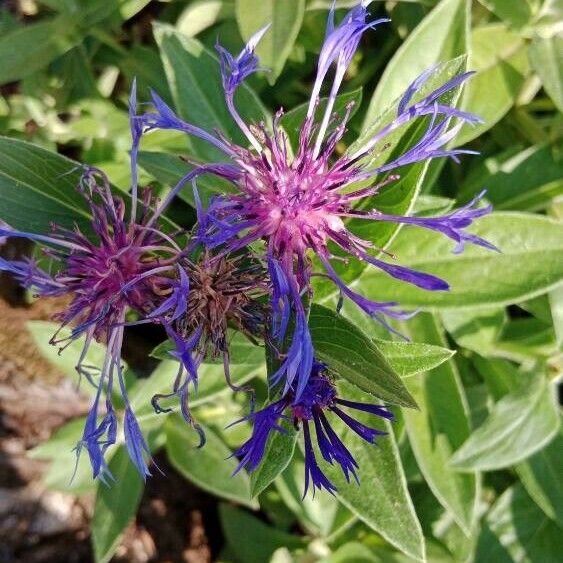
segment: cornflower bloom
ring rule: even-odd
[[[0,271],[10,272],[24,287],[32,288],[37,296],[69,296],[69,306],[55,316],[61,327],[50,341],[55,345],[66,344],[84,336],[84,345],[76,368],[97,390],[86,421],[82,438],[77,447],[77,457],[84,447],[88,452],[94,476],[105,482],[110,475],[104,453],[117,441],[118,419],[112,399],[116,385],[125,406],[123,425],[125,441],[130,457],[143,477],[150,475],[146,460],[149,450],[128,399],[121,358],[125,326],[132,324],[153,323],[162,325],[177,345],[172,354],[182,362],[172,393],[180,397],[182,415],[193,424],[187,404],[188,382],[197,385],[197,367],[207,352],[209,342],[224,355],[227,379],[230,383],[228,368],[228,351],[225,334],[228,321],[237,321],[249,331],[259,331],[263,318],[253,298],[254,287],[265,287],[263,273],[257,272],[256,267],[243,264],[240,258],[224,257],[214,261],[206,250],[199,261],[193,262],[190,257],[199,250],[193,243],[182,248],[159,223],[162,213],[173,199],[158,203],[147,189],[139,205],[137,198],[137,152],[145,126],[143,118],[136,113],[136,91],[133,83],[130,102],[132,200],[128,218],[124,201],[113,194],[107,177],[95,168],[85,167],[80,177],[78,189],[87,202],[92,217],[90,233],[53,227],[53,233],[46,235],[17,231],[4,222],[0,222],[0,237],[21,237],[37,242],[42,246],[43,253],[59,264],[58,273],[53,274],[41,268],[34,258],[12,261],[0,259]],[[93,340],[106,342],[106,354],[101,368],[86,365],[87,352]],[[129,311],[135,311],[141,320],[125,322]],[[72,326],[70,337],[59,337],[62,327]],[[153,404],[158,411],[158,398],[153,398]]]
[[[77,445],[77,455],[84,446],[88,452],[94,476],[105,480],[109,473],[104,457],[105,451],[117,440],[118,421],[112,398],[116,381],[125,405],[124,426],[125,441],[131,458],[143,476],[150,475],[144,456],[148,449],[128,399],[121,360],[121,353],[126,315],[131,309],[143,315],[161,303],[163,294],[184,292],[184,287],[177,283],[173,274],[180,248],[164,233],[146,227],[149,209],[152,204],[152,197],[146,192],[138,222],[133,216],[127,219],[124,201],[111,193],[109,183],[105,175],[97,169],[86,168],[81,176],[79,190],[87,202],[93,218],[91,222],[92,233],[84,234],[77,228],[73,231],[55,227],[49,236],[17,231],[7,228],[0,229],[0,234],[10,237],[23,237],[41,243],[44,254],[60,264],[60,271],[53,275],[43,269],[32,259],[0,263],[0,269],[12,273],[24,287],[32,288],[38,296],[70,296],[70,305],[54,317],[61,325],[51,340],[51,344],[58,345],[84,337],[84,344],[76,369],[80,376],[85,376],[97,390],[91,409],[87,417],[81,442]],[[93,340],[105,341],[107,348],[101,369],[84,364],[89,348]],[[60,337],[61,328],[72,325],[70,336]]]
[[[303,302],[304,294],[311,294],[312,256],[316,254],[327,275],[344,295],[369,315],[391,329],[385,317],[404,319],[412,315],[396,309],[398,303],[372,301],[353,291],[339,276],[332,263],[336,258],[329,249],[329,242],[354,258],[381,269],[392,277],[431,291],[449,290],[447,282],[433,275],[398,265],[373,256],[374,244],[355,235],[344,222],[349,218],[412,225],[437,231],[456,242],[455,252],[460,252],[466,242],[495,250],[495,246],[465,230],[476,219],[490,212],[492,207],[477,207],[485,192],[463,208],[439,217],[425,218],[397,216],[366,209],[380,189],[398,179],[397,170],[407,165],[439,157],[458,159],[459,155],[474,151],[446,147],[465,123],[473,124],[481,121],[476,116],[449,106],[442,101],[445,95],[462,85],[472,73],[467,72],[454,77],[424,96],[419,93],[435,69],[426,70],[407,89],[400,100],[394,120],[369,136],[361,146],[354,145],[341,155],[336,148],[343,137],[351,110],[336,124],[333,114],[336,97],[363,33],[388,20],[368,21],[367,7],[370,1],[364,0],[347,13],[339,25],[334,22],[334,2],[329,14],[325,40],[319,56],[316,75],[306,117],[302,125],[297,149],[294,156],[280,122],[283,111],[276,113],[270,132],[264,124],[247,125],[237,111],[234,100],[237,89],[246,77],[259,69],[254,49],[267,28],[259,30],[236,58],[218,45],[221,72],[227,107],[249,142],[249,147],[238,146],[219,134],[212,134],[182,120],[153,92],[152,99],[155,111],[144,115],[146,127],[180,130],[205,140],[221,151],[230,162],[201,165],[191,170],[170,193],[171,198],[190,181],[195,185],[198,175],[210,173],[228,180],[235,186],[234,192],[213,198],[198,232],[199,239],[210,248],[222,247],[224,252],[235,252],[259,240],[264,242],[268,269],[272,286],[273,335],[278,342],[283,341],[292,313],[294,317],[292,337],[280,368],[271,378],[272,385],[283,383],[283,391],[298,400],[305,389],[313,364],[314,353],[307,323],[307,308]],[[428,126],[413,146],[382,164],[376,165],[377,156],[389,147],[385,142],[391,133],[419,118],[426,118]],[[319,94],[333,64],[335,70],[325,108],[317,120]]]
[[[347,481],[352,477],[359,483],[357,474],[358,464],[331,425],[330,418],[338,418],[365,441],[375,443],[376,436],[384,436],[385,432],[368,426],[350,416],[348,409],[364,412],[389,420],[393,420],[393,414],[383,406],[346,400],[337,396],[334,384],[326,373],[327,366],[314,360],[310,376],[300,397],[296,398],[293,388],[279,400],[272,403],[261,410],[250,414],[242,420],[252,420],[254,424],[251,437],[233,454],[241,459],[235,473],[245,467],[250,473],[257,468],[263,459],[268,438],[272,432],[288,433],[281,423],[283,419],[292,421],[297,429],[302,428],[304,441],[305,471],[304,497],[307,493],[310,482],[314,493],[317,488],[326,490],[332,494],[337,490],[335,486],[322,471],[317,461],[313,445],[314,435],[322,458],[331,465],[335,462],[339,465]]]

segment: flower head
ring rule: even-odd
[[[287,137],[280,124],[282,110],[276,114],[270,131],[265,124],[245,124],[234,106],[234,93],[244,77],[259,67],[253,50],[266,29],[260,30],[236,58],[218,46],[227,107],[251,146],[240,146],[184,123],[159,99],[155,99],[155,113],[149,118],[153,126],[182,130],[208,140],[230,159],[230,164],[205,165],[188,173],[181,182],[195,181],[200,173],[212,173],[233,183],[235,192],[215,197],[198,229],[198,238],[207,245],[235,252],[258,241],[263,241],[272,287],[273,332],[281,343],[292,314],[295,318],[292,340],[286,350],[281,350],[282,367],[271,379],[274,385],[283,380],[286,394],[292,389],[298,398],[305,388],[313,363],[313,350],[307,326],[307,311],[303,299],[311,294],[312,256],[317,256],[327,275],[345,296],[352,300],[369,315],[391,329],[385,317],[404,319],[412,315],[396,309],[398,303],[370,301],[349,288],[338,275],[332,263],[336,259],[331,246],[350,256],[382,270],[392,277],[430,291],[448,291],[448,282],[431,274],[414,270],[376,256],[380,250],[370,241],[358,237],[348,225],[348,219],[404,223],[441,232],[457,242],[456,252],[467,242],[493,249],[488,242],[466,232],[473,220],[489,212],[490,208],[473,209],[474,203],[446,216],[429,219],[386,215],[375,209],[369,210],[374,194],[399,179],[401,167],[439,157],[457,158],[469,150],[448,148],[448,144],[465,123],[475,124],[480,118],[450,106],[443,101],[444,95],[463,84],[472,73],[459,74],[424,96],[418,94],[435,69],[427,70],[408,87],[399,103],[395,119],[377,131],[372,131],[360,145],[356,143],[343,155],[336,149],[343,137],[352,107],[338,123],[333,114],[334,103],[345,74],[363,33],[387,20],[370,21],[367,9],[370,1],[364,0],[345,15],[337,26],[334,21],[334,2],[330,12],[325,40],[320,53],[312,95],[295,154],[291,151]],[[375,157],[389,148],[386,140],[391,133],[418,120],[425,119],[428,126],[411,147],[380,165]],[[325,110],[317,117],[321,87],[326,81],[333,63],[335,68]]]
[[[248,391],[253,399],[253,390],[249,387],[239,387],[232,382],[230,374],[230,357],[228,339],[229,325],[251,338],[264,337],[268,314],[263,298],[268,290],[267,274],[260,263],[245,256],[214,256],[206,248],[193,260],[186,258],[181,261],[181,275],[185,277],[185,286],[189,285],[185,296],[178,300],[172,293],[166,308],[162,307],[150,317],[161,321],[174,345],[171,355],[181,363],[171,393],[155,395],[151,401],[156,412],[165,412],[171,409],[161,407],[161,401],[176,396],[179,400],[184,418],[200,432],[201,444],[204,440],[204,435],[192,419],[189,408],[189,394],[190,384],[197,388],[199,366],[205,358],[215,359],[222,357],[226,380],[232,391]]]
[[[281,399],[245,418],[254,423],[252,437],[234,453],[240,460],[237,472],[244,467],[249,471],[255,470],[263,459],[267,442],[272,431],[287,432],[280,423],[282,419],[292,420],[296,428],[302,428],[304,441],[305,465],[305,495],[311,483],[314,492],[316,488],[325,489],[332,494],[337,489],[326,476],[318,464],[313,443],[315,436],[318,449],[326,463],[339,465],[347,481],[352,477],[357,481],[357,462],[331,425],[329,417],[335,416],[364,440],[373,444],[377,436],[386,435],[383,431],[370,427],[355,419],[346,411],[350,409],[369,413],[376,416],[390,420],[394,417],[385,407],[371,404],[349,401],[338,397],[334,384],[326,373],[326,366],[315,360],[306,386],[297,400],[292,390]]]

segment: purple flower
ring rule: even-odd
[[[233,454],[241,459],[236,473],[244,467],[251,472],[257,468],[263,459],[268,438],[273,431],[286,433],[280,422],[284,419],[292,420],[296,428],[302,427],[303,431],[305,459],[305,496],[311,483],[314,495],[315,488],[324,489],[331,493],[337,490],[333,483],[327,478],[318,464],[313,443],[315,438],[320,454],[326,463],[339,465],[347,481],[352,477],[358,482],[357,470],[358,464],[331,425],[329,418],[336,416],[364,440],[374,444],[376,437],[387,433],[365,425],[354,418],[346,411],[350,409],[369,413],[389,420],[393,419],[393,415],[383,406],[354,402],[339,398],[333,383],[326,374],[326,365],[315,361],[306,385],[298,400],[292,390],[281,399],[248,416],[243,420],[253,420],[253,431],[250,439]]]
[[[354,234],[347,224],[349,218],[410,224],[440,232],[456,241],[458,252],[466,242],[490,248],[494,247],[482,239],[466,232],[474,219],[490,212],[490,208],[473,209],[474,203],[446,216],[429,219],[395,216],[365,210],[366,203],[384,187],[399,179],[398,170],[410,164],[439,157],[458,159],[459,155],[473,151],[447,148],[448,144],[465,123],[473,124],[480,120],[476,116],[449,106],[442,101],[444,95],[463,84],[472,73],[465,73],[455,77],[424,96],[418,94],[435,69],[427,70],[408,87],[399,103],[396,119],[378,131],[373,131],[359,147],[357,143],[342,155],[335,150],[344,135],[351,108],[339,124],[334,122],[333,109],[337,94],[363,33],[387,20],[369,21],[367,6],[371,2],[364,0],[346,14],[339,25],[334,23],[334,3],[330,12],[324,44],[320,52],[316,76],[306,118],[302,126],[296,155],[292,156],[287,137],[280,126],[281,110],[275,115],[271,131],[263,124],[249,125],[243,122],[234,105],[234,93],[245,77],[259,68],[254,49],[267,28],[259,31],[236,58],[218,46],[227,107],[249,142],[250,147],[238,146],[226,139],[201,130],[180,120],[160,98],[153,96],[155,111],[146,117],[149,127],[181,130],[207,140],[222,151],[231,162],[205,165],[190,171],[170,194],[174,194],[190,180],[194,186],[200,174],[209,173],[225,178],[235,186],[233,192],[213,199],[206,213],[200,215],[197,238],[211,248],[222,247],[224,252],[235,252],[258,241],[263,241],[272,289],[273,334],[280,346],[288,326],[293,326],[292,339],[286,350],[280,350],[281,368],[271,379],[274,385],[283,381],[285,393],[293,388],[298,399],[307,383],[313,360],[313,351],[307,325],[307,311],[302,299],[311,297],[312,254],[319,258],[328,276],[346,297],[350,298],[365,312],[389,328],[386,317],[404,319],[412,314],[397,310],[397,302],[372,302],[348,288],[338,276],[332,264],[335,259],[330,246],[384,271],[392,277],[430,291],[448,291],[448,283],[428,273],[413,270],[374,256],[381,249]],[[385,140],[392,132],[409,125],[416,119],[426,119],[427,126],[413,146],[382,164],[375,164],[375,157],[388,148]],[[319,94],[333,64],[335,68],[326,109],[318,117]]]
[[[82,438],[76,449],[78,454],[85,448],[89,455],[94,477],[105,481],[109,474],[104,456],[108,448],[117,441],[117,416],[111,399],[116,384],[125,405],[124,431],[125,441],[131,459],[143,477],[150,474],[145,459],[148,449],[128,400],[121,360],[121,352],[127,313],[134,310],[141,318],[141,322],[173,323],[186,311],[190,283],[186,272],[181,266],[186,252],[164,231],[159,229],[157,221],[163,209],[162,205],[153,211],[155,201],[147,190],[137,203],[136,152],[144,126],[135,113],[135,88],[134,84],[130,101],[130,119],[133,142],[132,159],[132,206],[127,217],[125,202],[112,194],[107,177],[96,168],[84,167],[77,189],[87,202],[92,217],[90,233],[83,233],[78,228],[67,230],[54,226],[52,234],[46,235],[16,231],[3,222],[0,226],[0,237],[20,237],[32,240],[41,245],[44,255],[59,264],[57,273],[52,274],[30,259],[11,261],[0,259],[0,271],[10,272],[24,287],[33,289],[38,296],[69,296],[70,302],[67,308],[54,315],[61,325],[51,340],[51,344],[60,345],[84,336],[84,346],[75,370],[97,389],[96,396],[86,421]],[[106,355],[101,367],[97,368],[84,364],[88,349],[94,340],[107,343]],[[61,328],[71,326],[70,337],[60,337]]]

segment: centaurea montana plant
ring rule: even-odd
[[[247,125],[237,111],[234,100],[237,89],[248,76],[259,69],[254,49],[268,27],[259,30],[236,58],[218,45],[222,79],[227,107],[249,142],[249,146],[238,146],[219,134],[213,135],[183,121],[156,94],[152,95],[155,112],[144,116],[148,127],[180,130],[205,140],[224,153],[229,162],[203,165],[191,170],[172,192],[177,192],[190,181],[195,185],[198,175],[211,173],[232,183],[235,192],[213,198],[199,226],[198,238],[211,248],[222,247],[226,253],[238,251],[257,241],[264,243],[266,261],[272,284],[273,335],[278,342],[282,342],[292,314],[294,318],[293,336],[278,371],[271,376],[271,385],[283,384],[283,394],[292,393],[299,399],[307,384],[314,363],[314,352],[307,324],[307,311],[303,297],[311,292],[311,276],[315,273],[311,256],[316,255],[328,276],[344,296],[350,299],[370,316],[391,328],[385,318],[406,319],[412,314],[397,310],[398,303],[372,301],[351,290],[339,276],[332,262],[337,258],[330,249],[331,243],[353,258],[377,267],[393,277],[430,291],[446,291],[449,287],[447,282],[435,276],[383,260],[373,255],[374,244],[355,235],[345,223],[349,219],[412,225],[438,231],[456,242],[455,252],[462,252],[465,242],[495,249],[489,242],[465,230],[476,219],[491,212],[491,207],[477,207],[484,192],[467,205],[444,216],[427,218],[391,215],[361,206],[384,187],[399,179],[398,170],[408,165],[440,157],[458,159],[459,155],[473,151],[446,147],[463,125],[479,123],[479,117],[442,103],[443,96],[463,84],[473,73],[467,72],[456,76],[417,101],[412,101],[434,70],[425,71],[407,89],[399,101],[396,118],[352,150],[339,154],[337,146],[344,136],[351,107],[338,125],[331,122],[338,92],[363,33],[389,20],[368,21],[368,0],[364,0],[349,11],[338,26],[334,21],[334,4],[330,10],[325,40],[320,52],[312,94],[301,130],[296,154],[292,155],[287,136],[280,125],[283,110],[277,113],[269,131],[264,123]],[[381,165],[374,166],[374,156],[387,148],[385,141],[389,134],[419,118],[428,118],[428,126],[418,141],[404,152]],[[333,64],[335,71],[324,111],[318,121],[319,94]]]
[[[430,291],[448,291],[448,282],[428,273],[413,270],[377,256],[382,249],[355,234],[349,220],[407,224],[440,232],[455,242],[454,252],[462,252],[466,242],[494,250],[494,246],[465,229],[492,209],[478,206],[484,192],[466,206],[438,218],[388,215],[373,207],[372,197],[398,180],[402,167],[440,157],[454,158],[473,151],[447,148],[463,124],[477,124],[478,117],[445,104],[444,97],[467,81],[471,73],[457,75],[429,93],[420,94],[434,70],[425,71],[407,89],[399,101],[395,119],[342,153],[340,148],[353,107],[340,117],[333,115],[338,92],[364,32],[388,20],[368,21],[368,0],[363,0],[336,25],[334,3],[330,11],[325,40],[320,52],[313,89],[295,153],[281,125],[282,109],[275,115],[272,124],[246,124],[236,109],[235,93],[245,79],[259,69],[255,48],[268,28],[259,29],[236,58],[218,44],[220,68],[227,107],[249,143],[239,146],[219,132],[210,132],[182,120],[156,93],[152,93],[153,110],[137,116],[135,86],[130,99],[132,200],[129,220],[122,200],[114,196],[103,173],[86,167],[79,186],[91,209],[93,238],[78,232],[58,229],[50,236],[16,231],[2,225],[0,237],[25,237],[43,244],[45,253],[61,263],[60,273],[51,276],[33,260],[0,263],[0,269],[10,272],[40,295],[70,295],[72,304],[59,317],[62,326],[72,325],[71,340],[85,335],[84,351],[77,367],[98,389],[78,449],[87,448],[95,477],[108,476],[104,453],[116,441],[118,421],[111,397],[116,378],[125,405],[124,432],[129,455],[143,476],[148,476],[148,448],[128,400],[121,362],[121,348],[129,310],[140,318],[132,322],[161,324],[175,346],[172,354],[181,363],[170,393],[152,397],[156,412],[168,410],[160,402],[177,396],[183,416],[198,430],[188,407],[189,389],[197,387],[199,365],[207,356],[223,358],[227,382],[235,391],[240,389],[229,380],[228,325],[254,338],[265,339],[276,352],[279,366],[270,376],[272,402],[244,418],[255,423],[251,438],[235,454],[241,458],[239,469],[255,470],[262,460],[271,431],[283,431],[280,421],[287,417],[304,430],[306,485],[334,492],[335,487],[321,470],[314,453],[313,430],[323,460],[340,466],[347,480],[357,477],[357,463],[329,423],[327,411],[370,443],[382,432],[353,419],[346,410],[363,411],[389,420],[393,417],[386,407],[338,398],[329,367],[317,362],[308,323],[308,306],[313,296],[311,278],[318,273],[329,278],[342,294],[370,316],[394,331],[388,319],[408,319],[413,313],[398,310],[399,303],[371,301],[348,287],[333,265],[344,254],[375,267],[400,280]],[[156,129],[175,129],[206,141],[223,154],[225,161],[194,166],[159,203],[147,191],[138,213],[137,158],[141,135]],[[183,244],[164,227],[163,214],[178,193],[191,183],[198,219],[192,238]],[[422,118],[428,125],[413,146],[378,165],[380,155],[389,148],[390,135]],[[204,209],[196,181],[205,173],[230,182],[232,191],[212,197]],[[92,339],[106,341],[107,355],[98,376],[83,362]],[[326,102],[320,105],[320,93],[333,65],[334,73]],[[271,305],[263,307],[266,295]]]
[[[146,128],[180,130],[205,140],[223,153],[227,161],[194,167],[170,193],[175,194],[191,181],[198,202],[197,177],[209,173],[232,183],[233,191],[211,199],[207,210],[198,209],[197,239],[225,256],[261,242],[271,284],[271,338],[278,346],[289,343],[278,355],[280,367],[270,377],[271,388],[282,393],[280,399],[249,417],[256,423],[252,437],[237,453],[243,456],[242,466],[254,470],[264,454],[265,439],[286,409],[292,409],[294,419],[302,421],[305,435],[307,476],[312,478],[314,486],[335,490],[319,469],[314,458],[307,421],[313,420],[322,455],[327,461],[336,460],[347,476],[356,475],[350,455],[321,421],[320,415],[300,416],[299,405],[317,401],[321,410],[333,404],[331,383],[319,372],[308,324],[308,304],[312,296],[311,276],[318,274],[326,276],[337,286],[342,298],[350,298],[359,308],[391,330],[388,319],[406,320],[414,313],[397,310],[398,302],[374,302],[353,291],[341,278],[332,263],[344,254],[380,269],[397,279],[430,291],[448,291],[446,280],[376,257],[383,250],[358,236],[349,227],[349,219],[411,225],[439,232],[455,241],[454,253],[462,252],[466,242],[496,250],[487,240],[466,231],[473,221],[491,212],[491,206],[479,207],[485,191],[464,207],[442,216],[425,218],[385,214],[375,208],[369,209],[373,195],[399,179],[402,167],[442,157],[458,158],[475,151],[447,148],[463,125],[480,123],[480,118],[444,103],[445,96],[462,85],[473,73],[465,71],[428,93],[420,94],[435,69],[424,71],[405,91],[398,103],[395,119],[341,154],[340,148],[353,107],[349,106],[343,118],[333,114],[338,92],[364,32],[389,20],[368,21],[368,0],[363,0],[336,25],[334,2],[329,13],[325,39],[319,56],[313,90],[294,155],[281,123],[283,110],[278,111],[271,124],[246,124],[236,109],[235,94],[244,80],[259,69],[255,48],[269,27],[257,31],[237,57],[217,44],[226,106],[248,141],[248,146],[236,145],[219,132],[211,134],[181,120],[156,93],[151,94],[155,111],[144,115]],[[390,134],[423,118],[428,125],[413,146],[377,165],[379,155],[389,149]],[[333,65],[335,69],[323,111],[319,111],[321,90]],[[315,271],[313,255],[325,271]],[[373,407],[381,417],[388,412],[382,407]]]

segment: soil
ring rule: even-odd
[[[49,462],[33,460],[26,456],[26,451],[50,437],[53,432],[71,418],[88,413],[89,400],[77,392],[75,385],[44,360],[26,329],[28,320],[50,320],[52,314],[65,304],[55,300],[43,300],[27,304],[21,291],[8,277],[0,275],[0,411],[0,563],[86,563],[93,562],[89,528],[94,500],[91,495],[76,496],[47,490],[41,483]],[[156,462],[166,475],[157,475],[148,481],[136,518],[127,528],[113,561],[126,563],[171,562],[206,563],[214,561],[223,543],[217,512],[217,500],[194,487],[170,467],[164,455],[157,455]],[[144,352],[152,346],[153,334],[136,331],[128,335],[127,349],[130,366],[143,357],[146,364]],[[23,250],[11,243],[0,249],[3,257],[12,258]]]

